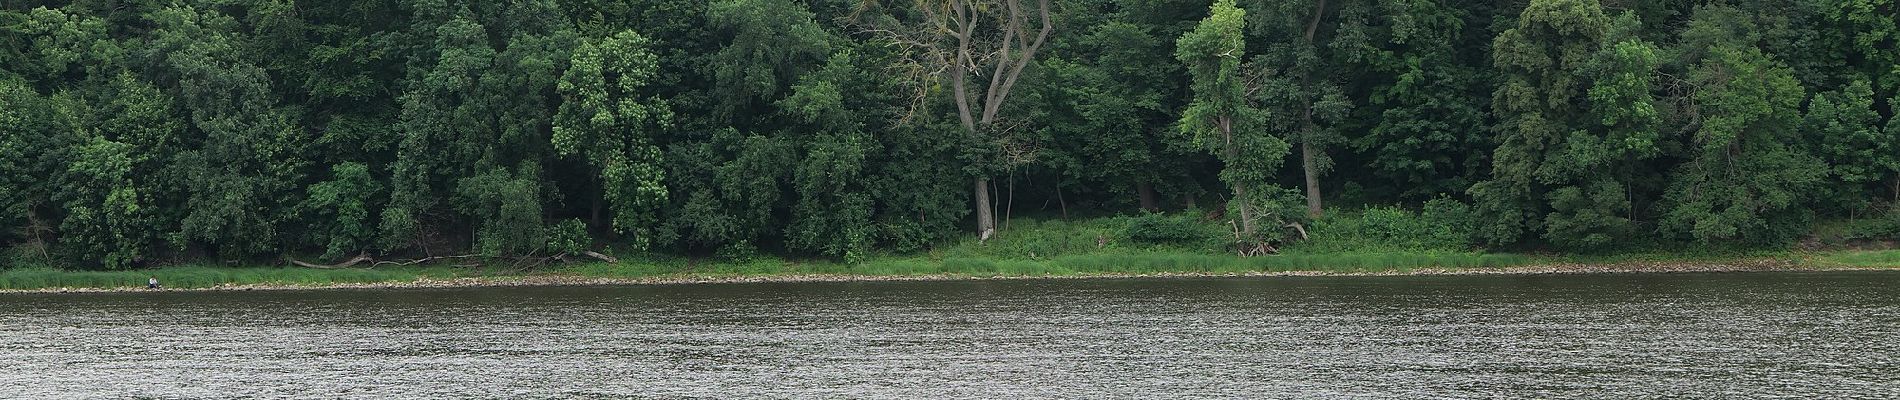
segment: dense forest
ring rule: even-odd
[[[669,254],[772,254],[852,260],[880,252],[915,252],[952,237],[988,237],[1011,217],[1207,210],[1253,241],[1279,242],[1300,222],[1343,209],[1386,205],[1456,216],[1472,248],[1602,249],[1632,240],[1755,246],[1785,245],[1825,220],[1900,218],[1900,1],[1892,0],[1271,0],[261,0],[8,0],[0,9],[0,239],[10,260],[42,259],[79,267],[124,268],[199,259],[265,260],[289,254],[330,261],[358,254],[548,254],[606,247]]]

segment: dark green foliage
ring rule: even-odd
[[[1211,240],[1218,240],[1219,232],[1208,230],[1195,214],[1169,215],[1158,213],[1144,213],[1129,220],[1121,235],[1129,240],[1150,244],[1199,245]]]
[[[566,219],[549,228],[547,232],[547,244],[545,249],[548,254],[566,254],[571,255],[580,253],[587,250],[593,243],[587,231],[587,226],[583,221],[576,219]]]
[[[475,176],[461,179],[458,183],[459,192],[455,200],[465,214],[472,216],[478,223],[475,238],[477,250],[486,255],[518,255],[540,250],[547,241],[539,196],[541,191],[539,178],[531,170],[518,173],[502,169],[495,169]]]
[[[1700,55],[1688,73],[1700,122],[1695,128],[1689,148],[1690,159],[1678,167],[1667,195],[1663,228],[1704,241],[1740,240],[1757,243],[1778,243],[1807,231],[1813,211],[1803,208],[1827,172],[1825,163],[1800,149],[1797,131],[1800,101],[1805,95],[1790,71],[1753,45],[1752,26],[1737,21],[1738,11],[1713,6],[1700,8],[1683,36],[1692,47],[1683,50]]]
[[[375,234],[371,211],[372,205],[377,203],[383,190],[364,164],[347,162],[333,167],[330,179],[307,187],[307,196],[299,208],[301,212],[311,214],[300,216],[316,224],[304,231],[310,243],[322,243],[324,248],[323,258],[334,258],[343,256],[350,252],[372,248]]]
[[[1402,198],[1427,198],[1438,194],[1460,192],[1480,178],[1490,136],[1483,131],[1485,116],[1481,52],[1471,46],[1460,49],[1457,41],[1476,24],[1468,12],[1432,1],[1379,1],[1377,7],[1351,7],[1344,10],[1341,38],[1334,46],[1347,63],[1362,70],[1364,90],[1368,105],[1357,109],[1359,120],[1373,122],[1357,127],[1362,133],[1350,140],[1353,147],[1371,159],[1368,166],[1377,183]]]
[[[1446,197],[1438,197],[1424,203],[1418,217],[1419,222],[1423,225],[1427,240],[1424,247],[1447,249],[1466,249],[1476,246],[1481,243],[1475,236],[1475,227],[1481,223],[1482,216],[1475,213],[1468,204]]]
[[[1481,213],[1496,216],[1478,230],[1489,245],[1516,243],[1532,233],[1557,246],[1576,249],[1599,248],[1635,233],[1633,199],[1640,198],[1629,189],[1649,170],[1642,162],[1660,155],[1661,139],[1655,125],[1659,116],[1651,85],[1659,60],[1655,47],[1634,35],[1640,23],[1633,16],[1609,17],[1595,0],[1536,0],[1527,7],[1515,27],[1500,34],[1494,43],[1493,61],[1504,79],[1494,95],[1493,105],[1501,141],[1494,154],[1493,178],[1469,189]]]
[[[291,0],[59,1],[0,2],[0,263],[114,269],[196,262],[274,262],[294,253],[334,261],[364,253],[383,259],[474,253],[519,259],[606,250],[734,258],[815,257],[852,262],[888,254],[941,252],[970,235],[974,209],[993,209],[997,231],[946,269],[974,273],[1097,271],[1107,262],[1201,265],[1204,260],[1051,260],[1110,239],[1106,246],[1231,251],[1235,234],[1294,253],[1372,248],[1393,253],[1491,248],[1619,249],[1632,243],[1779,246],[1799,236],[1892,239],[1900,194],[1900,4],[1892,0],[1682,2],[1569,0],[1510,2],[1390,0],[1232,1],[1052,0],[1051,36],[1038,40],[1040,14],[1028,12],[1021,30],[1007,31],[1009,3],[980,3],[969,59],[958,60],[943,3],[750,0],[295,1]],[[1293,261],[1377,266],[1417,260],[1364,255],[1365,260]],[[1009,233],[1058,223],[1076,228],[1061,234]],[[988,257],[1036,258],[1025,265],[974,261]],[[1339,211],[1311,217],[1323,197]],[[1210,261],[1209,269],[1270,268]],[[976,208],[973,192],[987,192],[990,205]],[[1102,219],[1139,210],[1160,214]]]
[[[1896,172],[1900,172],[1900,137],[1900,133],[1890,128],[1883,131],[1879,125],[1880,116],[1875,108],[1871,85],[1865,80],[1855,80],[1842,90],[1814,94],[1800,128],[1807,143],[1828,166],[1829,189],[1821,200],[1835,208],[1861,213],[1870,208],[1889,182],[1897,178]]]

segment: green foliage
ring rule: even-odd
[[[1471,250],[1474,246],[1473,228],[1480,222],[1468,205],[1448,198],[1439,198],[1426,203],[1421,211],[1416,212],[1403,208],[1387,206],[1369,207],[1361,211],[1332,213],[1313,222],[1309,229],[1313,235],[1311,239],[1291,245],[1287,250],[1290,254],[1323,254],[1377,251],[1394,252],[1462,252]]]
[[[1121,235],[1125,238],[1139,243],[1152,244],[1187,245],[1204,245],[1211,241],[1220,241],[1221,232],[1208,229],[1207,225],[1199,221],[1199,215],[1192,213],[1169,215],[1157,213],[1144,213],[1129,220]]]
[[[61,197],[68,214],[61,225],[62,243],[74,259],[99,260],[108,268],[122,269],[141,259],[146,252],[145,247],[154,240],[150,227],[153,222],[150,198],[142,195],[132,181],[133,156],[131,146],[101,138],[94,138],[90,143],[77,149],[73,162],[67,169]]]
[[[592,240],[588,233],[586,223],[577,219],[566,219],[547,229],[547,244],[545,250],[551,254],[578,254],[588,250]]]
[[[1479,245],[1480,241],[1475,236],[1475,229],[1481,222],[1482,216],[1476,213],[1468,204],[1446,197],[1438,197],[1424,203],[1419,214],[1419,220],[1427,234],[1427,239],[1422,247],[1444,249],[1467,249]]]
[[[1296,254],[1360,253],[1313,265],[1402,265],[1412,252],[1456,252],[1480,246],[1570,250],[1774,246],[1803,233],[1845,246],[1891,236],[1884,222],[1900,196],[1900,70],[1895,0],[1749,1],[1702,5],[1653,1],[1535,0],[1529,2],[1069,0],[1056,3],[1045,42],[1034,11],[1012,32],[1005,3],[974,5],[970,58],[958,60],[949,3],[869,3],[754,0],[290,1],[177,0],[156,2],[34,1],[0,4],[0,242],[7,264],[115,269],[198,261],[257,262],[293,253],[390,258],[474,252],[507,257],[544,256],[598,246],[628,248],[628,257],[726,256],[734,273],[795,270],[772,257],[819,257],[836,265],[918,253],[959,259],[950,271],[1058,274],[1122,267],[1054,262],[1091,251],[1226,253],[1233,244],[1228,222],[1192,220],[1196,208],[1220,209],[1245,236]],[[973,177],[989,177],[1000,230],[988,241],[968,240]],[[1102,260],[1248,272],[1256,265],[1194,256]],[[1338,205],[1330,217],[1308,221],[1301,192],[1282,188],[1304,176]],[[889,271],[943,271],[935,261],[913,261],[878,267]],[[1166,217],[1086,218],[1138,210],[1162,211]],[[1301,162],[1287,162],[1294,143],[1304,145]]]
[[[636,247],[644,247],[651,242],[652,226],[658,222],[660,209],[668,200],[661,150],[655,145],[658,134],[667,128],[673,118],[672,111],[664,101],[647,93],[645,87],[653,81],[658,67],[657,58],[647,50],[649,40],[633,31],[624,31],[611,37],[595,40],[584,40],[574,51],[568,68],[556,88],[564,96],[552,130],[551,143],[559,154],[583,158],[597,170],[601,196],[613,209],[613,230],[631,234]]]
[[[530,171],[518,173],[496,168],[488,172],[461,180],[458,185],[459,192],[456,203],[462,206],[464,212],[480,221],[475,237],[477,251],[490,256],[519,255],[541,250],[547,243],[540,199],[540,178]]]
[[[869,122],[862,115],[852,112],[853,106],[863,101],[861,90],[871,89],[875,83],[866,82],[857,63],[861,61],[856,52],[844,51],[833,55],[819,72],[807,75],[792,89],[794,93],[777,103],[783,112],[792,116],[813,134],[802,148],[803,157],[792,170],[793,191],[799,196],[792,208],[792,220],[785,233],[791,247],[851,261],[860,260],[871,252],[876,236],[876,227],[873,223],[874,195],[864,182],[866,170],[871,164],[880,144],[864,131]]]
[[[1534,231],[1551,244],[1574,249],[1601,248],[1633,233],[1633,199],[1640,199],[1627,189],[1649,172],[1642,162],[1660,155],[1659,115],[1650,87],[1660,60],[1656,48],[1634,34],[1640,25],[1633,15],[1610,18],[1595,0],[1533,0],[1520,16],[1515,27],[1500,33],[1494,43],[1493,62],[1505,78],[1494,95],[1494,110],[1502,140],[1494,154],[1493,178],[1470,188],[1480,213],[1496,216],[1477,230],[1489,245],[1515,244]]]
[[[1738,240],[1761,244],[1786,241],[1807,230],[1813,214],[1804,206],[1826,172],[1826,165],[1797,146],[1798,105],[1805,94],[1789,70],[1752,45],[1750,27],[1733,25],[1733,13],[1721,8],[1700,8],[1687,33],[1702,35],[1695,42],[1707,48],[1688,50],[1702,55],[1688,77],[1697,89],[1691,98],[1698,105],[1701,121],[1692,138],[1691,159],[1679,167],[1667,194],[1664,228],[1703,241]]]
[[[1368,166],[1373,175],[1402,198],[1426,198],[1442,193],[1462,191],[1480,178],[1488,137],[1480,129],[1485,122],[1483,72],[1473,50],[1460,50],[1458,40],[1474,28],[1467,11],[1430,1],[1379,1],[1377,7],[1350,7],[1343,10],[1340,38],[1334,45],[1347,64],[1361,70],[1361,83],[1369,85],[1365,106],[1357,110],[1361,119],[1375,121],[1362,135],[1351,139],[1351,146],[1370,157]]]
[[[323,258],[337,258],[354,251],[361,251],[371,248],[375,237],[374,223],[371,210],[382,191],[379,182],[375,181],[367,167],[361,163],[347,162],[332,167],[331,179],[309,186],[305,200],[299,207],[300,212],[312,214],[303,216],[318,223],[306,231],[313,243],[325,243]]]
[[[1819,93],[1812,97],[1800,128],[1807,145],[1827,164],[1829,187],[1823,200],[1827,204],[1851,213],[1864,212],[1878,199],[1876,189],[1900,175],[1900,132],[1890,128],[1883,131],[1879,125],[1880,116],[1875,108],[1871,84],[1865,80],[1855,80],[1841,90]]]
[[[1185,64],[1191,78],[1192,101],[1183,112],[1178,126],[1197,146],[1215,155],[1224,165],[1219,174],[1221,180],[1233,188],[1237,212],[1230,214],[1238,217],[1239,231],[1246,241],[1263,232],[1255,228],[1264,220],[1255,216],[1253,208],[1262,204],[1278,204],[1268,198],[1272,193],[1250,193],[1249,189],[1260,192],[1291,147],[1286,141],[1263,130],[1268,114],[1251,103],[1248,95],[1249,85],[1241,72],[1240,63],[1245,54],[1244,32],[1246,12],[1236,7],[1233,0],[1219,0],[1212,6],[1209,16],[1177,41],[1176,59]]]
[[[767,102],[777,99],[782,91],[812,67],[820,65],[831,51],[831,34],[818,26],[812,13],[803,6],[790,0],[720,0],[708,5],[706,22],[716,35],[730,37],[728,44],[711,56],[705,65],[714,81],[713,93],[721,104],[719,110],[733,118],[745,116],[753,102]]]

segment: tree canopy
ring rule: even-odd
[[[1811,231],[1816,221],[1890,216],[1900,200],[1900,2],[1886,0],[1739,1],[1159,0],[959,0],[865,1],[777,0],[185,0],[162,2],[27,0],[0,4],[0,260],[48,260],[95,269],[200,261],[270,260],[292,255],[330,260],[361,254],[532,256],[597,250],[742,257],[760,253],[855,260],[880,252],[917,252],[951,238],[992,234],[1023,214],[1052,218],[1205,208],[1251,240],[1278,241],[1283,227],[1332,209],[1389,206],[1457,210],[1482,247],[1591,250],[1636,240],[1774,246]]]

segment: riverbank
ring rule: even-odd
[[[925,259],[885,259],[855,264],[809,263],[781,260],[711,263],[672,260],[582,264],[524,272],[512,272],[459,267],[414,267],[379,269],[314,269],[290,267],[185,267],[106,272],[94,271],[18,270],[0,272],[0,293],[95,292],[143,292],[145,278],[157,276],[168,291],[205,291],[454,288],[467,287],[619,285],[664,285],[721,283],[985,280],[998,279],[1101,279],[1171,277],[1221,277],[1592,274],[1627,273],[1697,273],[1783,271],[1900,270],[1900,251],[1847,251],[1843,250],[1726,257],[1684,257],[1637,255],[1592,258],[1481,254],[1405,254],[1241,257],[1192,254],[1134,254],[1061,257],[1041,260]]]

